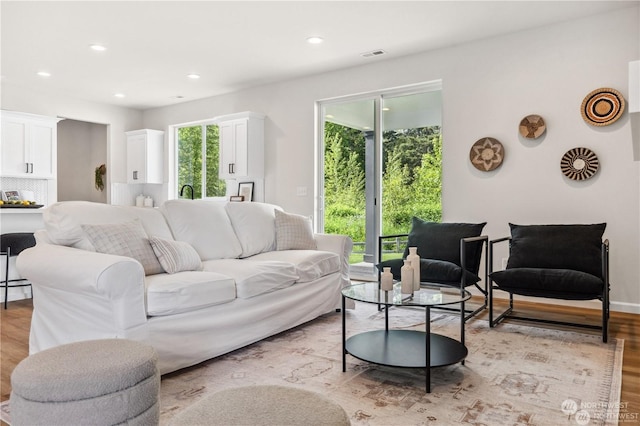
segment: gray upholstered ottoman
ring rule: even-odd
[[[151,425],[159,423],[159,396],[160,376],[157,367],[157,354],[151,346],[125,339],[105,339],[73,343],[52,348],[32,355],[20,362],[14,370],[11,377],[12,392],[10,398],[12,425],[114,425],[123,423],[130,425]]]
[[[228,389],[213,394],[199,401],[176,415],[171,422],[172,426],[196,425],[219,426],[263,426],[267,425],[276,426],[299,425],[318,426],[349,426],[350,422],[348,415],[340,405],[319,394],[297,388],[273,385],[263,385]]]

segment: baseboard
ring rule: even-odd
[[[573,300],[569,301],[562,299],[540,298],[514,295],[514,300],[520,300],[530,302],[536,302],[541,303],[542,300],[544,304],[566,306],[569,304],[573,307],[577,307],[600,310],[602,307],[602,303],[597,300],[587,300],[589,301]],[[620,312],[636,314],[640,314],[640,304],[624,302],[610,301],[610,308],[612,312]],[[508,297],[506,293],[501,294],[499,293],[494,293],[495,299],[502,300],[508,300]],[[476,291],[470,291],[475,295],[480,293]]]

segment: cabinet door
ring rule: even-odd
[[[127,183],[146,183],[146,135],[132,135],[127,137]]]
[[[219,123],[220,152],[220,158],[219,177],[222,179],[231,179],[248,175],[248,121],[244,119]]]
[[[30,127],[30,136],[29,153],[30,170],[33,177],[46,178],[50,178],[54,177],[56,173],[57,159],[55,152],[56,141],[55,136],[56,131],[53,126],[55,124],[43,123],[33,123]]]
[[[1,175],[8,176],[25,175],[30,171],[27,159],[27,147],[28,127],[27,122],[23,120],[2,119],[2,129],[1,154],[2,158],[1,162],[2,166]]]

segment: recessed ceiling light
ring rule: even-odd
[[[37,72],[37,75],[41,77],[49,77],[52,75],[48,72],[44,71],[41,71]]]
[[[102,45],[98,44],[93,44],[89,46],[91,47],[90,48],[95,51],[105,51],[106,49],[106,47]]]
[[[185,97],[182,95],[175,95],[177,96],[173,96],[173,98],[178,99],[182,99]]]
[[[320,44],[325,40],[321,37],[317,36],[311,36],[306,39],[307,42],[311,44]]]
[[[382,111],[390,111],[390,108],[388,107],[384,107],[383,106]]]
[[[324,117],[330,119],[335,117],[331,114],[328,114]]]
[[[195,73],[191,73],[187,75],[188,78],[193,79],[199,79],[200,77],[200,75]]]
[[[115,92],[114,97],[120,98],[124,98],[125,96],[125,94],[121,93],[116,93]]]

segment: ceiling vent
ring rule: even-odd
[[[361,56],[364,57],[371,57],[378,56],[386,54],[387,53],[383,50],[379,49],[380,50],[375,50],[368,52],[362,53]]]

